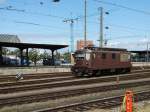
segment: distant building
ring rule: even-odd
[[[150,51],[144,50],[140,51],[130,51],[131,53],[131,61],[134,62],[148,62],[146,61],[150,62]]]
[[[6,66],[9,65],[13,66],[18,65],[20,65],[20,58],[15,55],[7,55],[6,51],[7,53],[7,49],[6,49],[2,46],[0,46],[1,49],[0,54],[1,65],[5,66],[6,64]],[[0,42],[15,43],[20,43],[21,42],[17,35],[4,34],[0,34]]]
[[[78,40],[77,43],[77,50],[85,48],[84,47],[84,42],[86,41],[82,40]],[[94,46],[93,41],[91,40],[87,40],[86,42],[86,46]]]
[[[20,43],[21,42],[18,36],[16,35],[2,34],[0,34],[0,42],[4,42],[13,43]]]

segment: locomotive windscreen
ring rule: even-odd
[[[126,62],[130,61],[130,54],[128,53],[122,53],[120,56],[120,61],[122,62]]]
[[[85,58],[85,53],[77,53],[76,52],[75,57],[77,60],[81,60]]]
[[[78,60],[85,60],[83,59],[89,60],[90,58],[90,53],[88,52],[76,52],[75,54],[75,58]]]

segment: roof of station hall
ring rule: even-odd
[[[60,45],[46,44],[42,44],[28,43],[18,43],[12,42],[14,43],[10,42],[12,43],[8,42],[0,42],[0,46],[3,47],[12,47],[25,49],[28,48],[37,48],[44,49],[57,50],[63,48],[68,47],[68,45]]]
[[[5,34],[0,34],[0,42],[5,42],[16,43],[20,43],[21,41],[17,35]]]

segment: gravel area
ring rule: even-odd
[[[144,101],[136,103],[135,104],[136,108],[136,112],[150,112],[150,101]],[[120,112],[121,108],[119,107],[115,108],[109,109],[92,109],[88,111],[85,112]]]
[[[103,86],[115,85],[117,84],[116,80],[115,82],[109,82],[99,83],[93,84],[81,85],[83,86],[79,85],[64,87],[60,87],[48,89],[32,90],[31,91],[21,92],[16,93],[2,94],[0,95],[0,99],[7,98],[18,97],[18,96],[22,97],[20,96],[35,95],[45,93],[49,93],[62,91],[73,90],[77,89],[86,88],[98,87]],[[128,81],[120,81],[119,85],[120,84],[126,84],[130,82],[134,83],[135,82],[149,81],[150,79],[150,78],[147,78],[145,79],[130,80]],[[65,82],[69,82],[67,81],[62,81]],[[83,79],[81,80],[85,80],[87,79]],[[59,80],[58,83],[60,83]]]
[[[77,97],[77,96],[75,97],[65,98],[54,100],[48,101],[46,102],[34,103],[22,105],[20,105],[9,107],[5,107],[1,109],[0,108],[0,112],[30,112],[34,110],[45,108],[55,107],[63,105],[65,105],[73,103],[77,103],[86,101],[93,100],[100,98],[105,98],[111,96],[121,95],[125,93],[125,92],[124,88],[123,90],[119,90],[111,91],[104,92],[91,94],[83,95]],[[138,92],[144,90],[150,90],[150,87],[148,86],[144,86],[140,87],[130,88],[128,89],[135,91],[133,92]],[[95,108],[94,110],[88,112],[94,112],[94,111],[96,112]],[[113,111],[111,112],[116,112],[117,111]],[[106,112],[104,111],[102,110],[102,112]],[[105,111],[107,112],[107,110]],[[108,111],[110,112],[112,111]]]

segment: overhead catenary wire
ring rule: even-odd
[[[46,25],[41,24],[32,22],[21,21],[15,21],[17,20],[12,21],[12,22],[20,24],[32,25],[40,27],[38,26],[43,27],[50,29],[55,29],[59,30],[64,31],[64,28],[54,26]],[[78,32],[81,30],[77,30],[79,31],[74,34],[76,34],[80,35],[82,34]],[[65,31],[67,33],[70,31]]]
[[[150,12],[142,10],[129,7],[122,5],[110,2],[99,0],[92,0],[103,4],[105,4],[117,7],[121,8],[132,11],[144,14],[149,15],[150,15]]]
[[[120,28],[132,30],[134,30],[138,31],[136,30],[141,31],[141,30],[144,31],[150,31],[150,29],[138,28],[139,27],[135,27],[137,28],[128,26],[122,25],[121,25],[110,23],[111,24],[107,24],[107,26],[117,27]],[[98,22],[94,21],[87,21],[88,23],[95,24],[100,24]]]
[[[12,7],[11,8],[7,7],[3,7],[5,8],[0,8],[1,10],[12,11],[16,11],[17,12],[30,14],[34,15],[38,15],[52,17],[61,19],[65,19],[65,17],[57,16],[58,15],[45,14],[37,12],[32,12],[21,9],[16,9]],[[131,8],[124,6],[122,7],[122,5],[117,4],[109,2],[107,2],[100,0],[93,0],[96,1],[106,4],[116,6],[116,7],[125,8],[129,10],[135,11],[139,11],[139,10],[135,9],[137,10],[131,10],[134,8],[129,9]],[[150,31],[149,29],[136,28],[127,26],[119,25],[115,25],[111,24],[113,25],[110,24],[110,26],[114,27],[125,28],[123,29],[137,30],[141,30]],[[34,23],[32,24],[32,22],[26,22],[26,23],[27,24],[34,25],[45,27],[49,27],[50,26],[41,25],[37,25],[37,23]],[[87,17],[97,16],[98,14],[99,13],[95,13],[87,15]],[[140,14],[141,13],[142,13],[145,12],[143,13],[147,12],[145,11],[140,10]],[[81,19],[85,16],[79,16],[79,19]],[[150,12],[148,12],[145,14],[150,14]],[[90,23],[90,21],[86,21],[89,23]],[[98,22],[96,23],[95,21],[96,25]],[[25,24],[25,23],[23,23],[21,24]]]
[[[50,14],[46,14],[37,12],[33,12],[27,11],[24,9],[19,9],[6,7],[0,7],[0,10],[11,11],[13,11],[23,13],[35,15],[45,16],[50,17],[62,19],[65,19],[65,17],[58,16]]]
[[[114,39],[112,40],[116,39],[114,40],[118,39],[122,39],[131,38],[144,37],[141,35],[125,35],[123,36],[124,35],[120,36],[108,38],[109,40]]]
[[[34,15],[45,16],[55,18],[62,19],[66,19],[66,17],[59,16],[50,14],[48,14],[37,12],[26,11],[25,9],[20,9],[14,8],[11,6],[7,6],[9,7],[0,7],[0,10],[11,11],[13,11],[23,13]],[[96,12],[93,13],[86,16],[89,17],[98,16],[98,13]],[[83,19],[85,18],[83,17],[85,16],[81,15],[76,17],[78,20]]]

